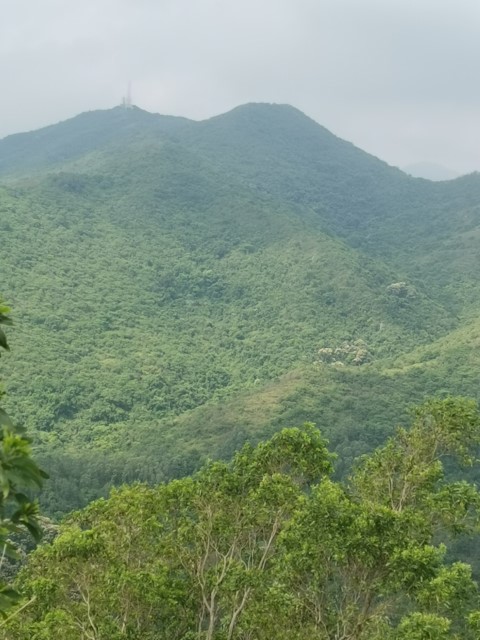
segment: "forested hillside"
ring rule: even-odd
[[[17,420],[27,425],[40,461],[52,476],[41,499],[50,514],[61,514],[107,492],[110,485],[139,480],[154,482],[191,473],[208,457],[229,457],[247,438],[253,441],[305,420],[314,420],[342,455],[341,474],[356,456],[383,442],[397,418],[426,396],[453,393],[478,397],[478,351],[480,176],[473,175],[440,184],[412,178],[336,137],[292,107],[275,105],[247,105],[202,123],[151,114],[136,108],[87,113],[37,132],[12,136],[0,142],[0,256],[2,296],[14,310],[10,342],[14,353],[5,359],[5,380]]]

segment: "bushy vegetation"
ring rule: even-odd
[[[464,481],[448,481],[444,475],[443,460],[451,457],[468,466],[476,458],[480,441],[480,418],[474,401],[457,398],[428,401],[414,412],[411,429],[399,429],[382,447],[356,462],[354,471],[346,482],[335,482],[331,477],[333,459],[320,432],[309,423],[300,429],[285,429],[255,447],[246,444],[229,462],[210,462],[193,476],[154,487],[139,485],[115,490],[108,500],[100,500],[68,518],[52,545],[43,545],[33,554],[18,580],[27,600],[5,627],[3,637],[13,640],[137,639],[220,640],[263,638],[310,640],[477,640],[480,629],[480,594],[467,564],[445,562],[446,542],[460,535],[478,532],[480,496],[476,487]]]

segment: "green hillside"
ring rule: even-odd
[[[247,438],[254,440],[306,419],[316,421],[348,460],[382,442],[395,416],[404,415],[409,405],[437,392],[478,395],[473,349],[476,338],[478,240],[480,177],[473,175],[440,185],[412,178],[339,139],[290,106],[247,105],[202,123],[145,113],[139,109],[92,112],[33,133],[11,136],[0,142],[0,258],[2,295],[14,309],[15,326],[11,332],[12,354],[4,360],[10,412],[30,429],[39,457],[53,476],[43,500],[52,513],[62,512],[96,497],[114,483],[141,479],[155,481],[189,473],[207,457],[228,456]]]

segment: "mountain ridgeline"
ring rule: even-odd
[[[453,393],[478,397],[479,334],[480,176],[475,174],[439,184],[411,177],[341,140],[291,106],[252,103],[202,122],[147,113],[137,108],[91,112],[35,132],[14,135],[0,141],[0,253],[3,297],[15,311],[5,378],[13,413],[33,437],[38,458],[52,476],[42,499],[49,513],[62,513],[108,491],[110,485],[139,480],[155,482],[188,474],[208,457],[227,457],[247,439],[254,441],[307,419],[316,422],[345,460],[344,472],[352,459],[384,441],[394,419],[428,395]]]

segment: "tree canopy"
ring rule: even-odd
[[[307,640],[477,640],[480,627],[480,596],[469,565],[445,560],[448,541],[462,533],[472,535],[478,531],[480,495],[475,486],[463,481],[449,481],[444,464],[472,464],[480,441],[480,419],[475,402],[461,398],[428,401],[415,412],[410,429],[402,428],[380,448],[359,460],[350,478],[342,483],[332,477],[334,458],[319,430],[312,425],[283,430],[255,447],[246,444],[229,462],[209,462],[196,475],[150,488],[141,484],[114,490],[109,500],[102,499],[68,518],[54,543],[38,548],[21,574],[19,584],[31,601],[9,624],[5,637],[13,640],[82,639],[248,640],[260,638]]]

